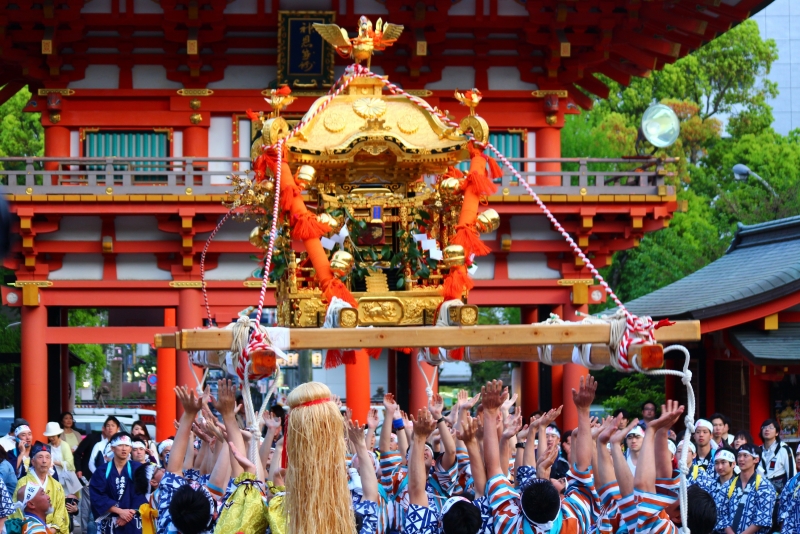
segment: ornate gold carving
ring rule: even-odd
[[[262,142],[265,144],[270,145],[274,144],[288,135],[290,128],[285,119],[281,117],[277,117],[272,119],[267,120],[262,128]]]
[[[463,326],[471,326],[477,324],[478,318],[478,312],[477,307],[473,306],[463,306],[461,310],[461,314],[460,321]]]
[[[384,143],[373,142],[371,143],[366,143],[360,148],[365,151],[374,156],[376,156],[382,153],[388,149],[388,146]]]
[[[365,280],[367,288],[367,293],[388,293],[389,291],[387,277],[385,273],[382,271],[369,271],[368,275]]]
[[[202,114],[198,113],[193,113],[190,117],[190,122],[195,125],[199,124],[202,120]]]
[[[190,88],[188,89],[185,88],[177,90],[177,94],[181,96],[210,96],[214,94],[214,91],[210,89],[192,89]]]
[[[358,324],[358,310],[351,308],[345,308],[340,311],[339,322],[339,326],[345,328],[355,328]]]
[[[360,299],[358,304],[359,318],[359,324],[364,325],[377,325],[398,324],[403,317],[404,313],[403,305],[400,299],[396,298],[375,298],[369,297]]]
[[[189,104],[191,110],[199,110],[201,107],[201,101],[198,99],[192,99]]]
[[[51,93],[57,93],[66,96],[70,96],[76,93],[73,89],[63,88],[41,88],[37,92],[38,96],[46,96]]]
[[[342,131],[346,125],[346,119],[342,110],[333,110],[325,115],[323,123],[325,129],[332,133],[337,133]]]
[[[175,288],[203,288],[203,281],[171,281],[168,286]]]
[[[387,107],[386,102],[379,98],[361,98],[352,103],[352,107],[354,112],[360,117],[366,119],[370,119],[380,117],[386,113]]]
[[[27,286],[42,287],[51,287],[55,284],[51,281],[15,281],[13,286],[19,288]]]
[[[408,113],[398,118],[397,122],[397,126],[402,133],[409,134],[413,134],[417,132],[421,125],[421,120],[418,114],[414,113]]]

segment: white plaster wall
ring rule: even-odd
[[[98,216],[65,216],[60,219],[59,229],[55,232],[40,234],[36,236],[36,240],[41,241],[100,241],[101,237],[102,219]]]
[[[476,0],[460,0],[459,2],[451,6],[448,11],[448,15],[475,15],[476,11]]]
[[[250,148],[251,128],[251,120],[240,119],[238,124],[239,130],[239,141],[238,145],[239,149],[237,156],[243,158],[250,158],[251,146]],[[244,162],[239,164],[240,171],[244,171],[251,168],[250,162]]]
[[[249,255],[245,254],[223,254],[219,254],[217,267],[206,271],[206,279],[211,280],[244,280],[250,277],[255,269],[259,268],[259,263],[251,260]]]
[[[173,130],[172,153],[172,157],[177,158],[182,157],[182,150],[183,144],[182,142],[183,132],[179,130]]]
[[[258,0],[235,0],[229,3],[224,10],[224,14],[257,14],[258,10]]]
[[[163,13],[163,10],[160,5],[156,2],[152,0],[133,0],[133,9],[135,13]]]
[[[256,225],[254,221],[244,222],[229,219],[222,227],[215,236],[214,241],[247,241],[252,230]],[[208,239],[209,233],[200,233],[196,234],[195,239],[204,241]]]
[[[212,157],[232,157],[232,144],[233,140],[232,125],[232,120],[230,116],[212,116],[208,132],[208,155]],[[226,184],[230,183],[229,176],[232,171],[232,164],[227,162],[219,162],[209,161],[209,171],[219,171],[221,174],[211,176],[211,183],[217,185]]]
[[[62,267],[48,274],[48,280],[103,280],[103,268],[104,260],[102,254],[65,254],[62,260]]]
[[[79,130],[70,130],[70,157],[80,157],[80,134]]]
[[[81,13],[111,13],[112,9],[112,0],[89,0],[81,9]]]
[[[81,80],[68,83],[68,88],[83,89],[119,89],[119,67],[116,65],[91,65],[86,68],[85,77]]]
[[[472,88],[475,84],[475,71],[474,67],[447,66],[442,69],[442,80],[426,84],[425,88],[433,90],[438,89],[446,90],[460,88]]]
[[[226,66],[224,77],[222,80],[208,84],[208,88],[213,89],[263,89],[267,87],[270,82],[276,78],[277,74],[276,66],[266,65],[256,65],[252,66],[236,65]]]
[[[490,280],[494,279],[495,261],[495,255],[491,253],[485,256],[476,256],[473,260],[474,264],[479,268],[471,275],[474,280]]]
[[[519,69],[512,66],[508,67],[498,66],[488,67],[489,90],[534,90],[539,87],[535,84],[529,83],[521,81]]]
[[[525,215],[519,215],[517,216],[512,216],[510,220],[511,234],[513,240],[548,240],[561,239],[561,235],[557,232],[551,229],[549,221],[544,215],[535,215],[531,216]]]
[[[526,158],[536,158],[536,135],[534,131],[529,131],[527,135],[526,152]],[[524,168],[528,171],[535,171],[535,164],[530,163],[526,163]],[[536,176],[528,176],[527,180],[529,184],[536,184]]]
[[[154,216],[117,216],[115,219],[115,240],[123,242],[132,241],[176,241],[182,238],[176,233],[163,232],[158,227],[158,219]]]
[[[547,258],[545,253],[514,253],[507,256],[509,279],[519,279],[523,280],[536,279],[561,279],[561,273],[557,270],[552,269],[547,266]]]
[[[484,241],[495,241],[497,238],[497,232],[495,229],[495,231],[488,233],[483,233],[479,235],[480,239]]]
[[[172,81],[167,79],[166,67],[159,65],[134,65],[132,68],[132,83],[134,89],[178,89],[182,87],[182,83]]]
[[[172,280],[172,276],[170,272],[158,268],[156,254],[144,254],[120,254],[115,257],[117,277],[120,280]]]

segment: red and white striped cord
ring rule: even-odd
[[[208,298],[205,276],[205,259],[212,240],[227,220],[237,208],[232,208],[224,215],[207,239],[201,254],[200,264],[201,287],[204,300],[204,304],[206,309],[209,326],[212,324],[212,318]]]

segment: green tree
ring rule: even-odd
[[[642,405],[647,401],[654,401],[658,407],[664,403],[665,397],[663,386],[663,378],[650,376],[638,373],[628,374],[618,380],[614,388],[618,394],[609,397],[601,403],[607,411],[612,413],[616,410],[621,409],[627,410],[631,418],[640,416]]]
[[[0,106],[0,153],[0,157],[39,157],[44,155],[44,130],[41,124],[41,113],[28,113],[22,111],[31,99],[31,92],[25,87]],[[24,169],[24,163],[12,164],[12,165],[0,163],[0,169]]]
[[[85,381],[90,381],[93,387],[97,388],[103,380],[103,373],[107,365],[106,354],[102,345],[92,344],[70,344],[68,349],[86,363],[76,369],[76,382],[80,384]],[[106,310],[88,309],[70,309],[68,315],[68,326],[108,326],[108,314]]]

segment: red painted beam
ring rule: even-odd
[[[143,343],[152,344],[155,334],[177,332],[178,328],[174,326],[136,327],[46,327],[44,334],[46,344],[104,344],[127,343]]]
[[[707,333],[732,327],[762,318],[800,304],[800,290],[798,292],[781,297],[769,302],[739,311],[716,317],[705,319],[701,319],[701,333]]]

